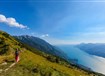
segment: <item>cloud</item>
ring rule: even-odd
[[[47,37],[49,37],[49,34],[45,34],[41,36],[42,38]]]
[[[4,15],[0,14],[0,23],[4,23],[10,26],[11,27],[24,28],[30,29],[28,27],[22,24],[18,23],[15,19],[16,18],[8,17],[10,18],[6,18]]]

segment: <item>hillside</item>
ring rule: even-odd
[[[37,37],[27,35],[24,35],[20,36],[13,36],[21,42],[21,43],[26,44],[32,47],[33,48],[35,48],[43,52],[53,55],[58,56],[62,58],[67,59],[67,55],[63,52],[62,52],[54,46],[43,40]]]
[[[0,76],[105,76],[94,72],[86,71],[82,69],[77,66],[69,64],[65,61],[53,56],[51,56],[47,54],[38,52],[40,50],[34,49],[36,52],[31,52],[32,48],[27,47],[16,40],[11,36],[8,34],[2,31],[0,31],[0,63],[6,62],[7,63],[4,67],[4,65],[0,65],[0,71],[2,68],[2,70],[8,67],[14,62],[14,52],[18,47],[21,51],[20,56],[20,61],[17,63],[7,71],[6,72],[2,71],[0,74]],[[31,50],[29,50],[30,48]],[[42,56],[43,55],[45,56]]]

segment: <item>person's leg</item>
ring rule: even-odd
[[[19,55],[17,58],[17,63],[19,60]]]
[[[17,56],[15,56],[15,60],[17,63]]]
[[[16,58],[16,62],[18,62],[18,56],[16,56],[15,60]]]

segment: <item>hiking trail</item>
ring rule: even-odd
[[[3,70],[4,69],[0,69],[0,73],[5,72],[6,72],[17,63],[15,62],[13,63],[7,68]],[[7,65],[9,63],[5,62],[1,64],[0,65]]]

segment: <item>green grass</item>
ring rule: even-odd
[[[18,62],[20,63],[18,63],[5,74],[5,76],[25,76],[23,75],[28,76],[37,76],[35,75],[44,76],[71,76],[69,75],[74,76],[75,76],[74,74],[74,70],[68,68],[64,66],[54,63],[50,62],[44,58],[38,55],[34,54],[33,53],[29,51],[24,51],[26,52],[22,52],[20,58],[21,56],[21,60]],[[79,72],[77,70],[78,74],[77,76],[79,76],[80,74]],[[85,74],[81,74],[81,76],[82,75],[83,75]]]
[[[25,52],[21,52],[20,58],[21,58],[19,62],[6,73],[5,76],[25,76],[23,75],[28,76],[81,76],[79,75],[86,76],[93,76],[93,74],[89,74],[86,72],[85,71],[74,68],[69,68],[63,65],[62,65],[48,61],[47,59],[39,55],[33,53],[27,50],[23,51]]]

